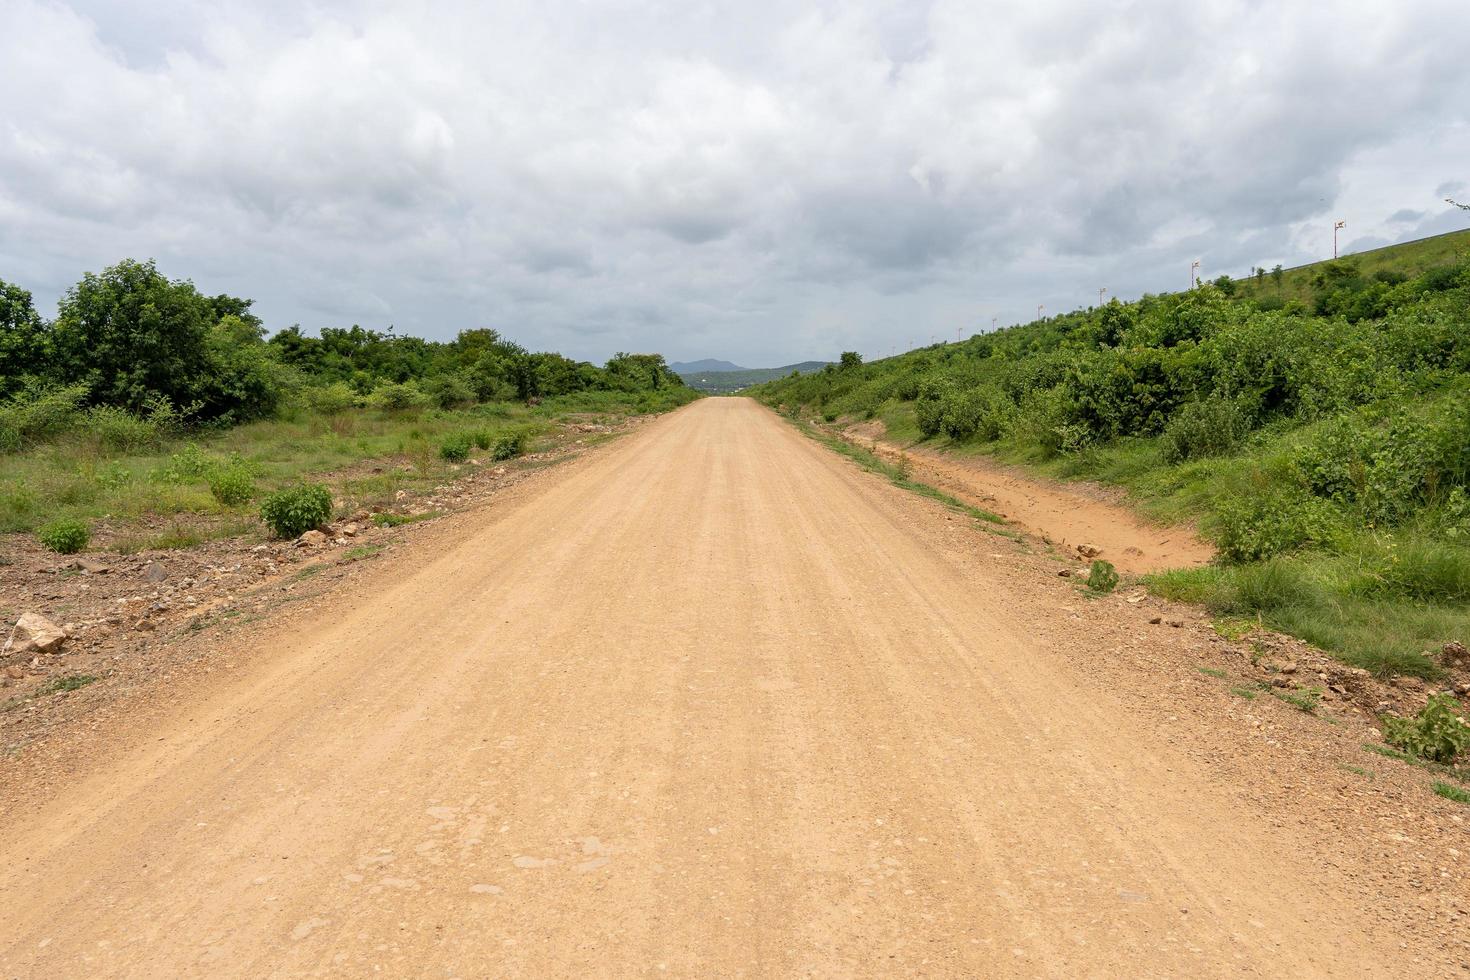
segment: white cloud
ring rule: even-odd
[[[205,289],[254,296],[271,326],[361,323],[444,337],[465,326],[494,325],[532,345],[597,359],[624,348],[770,364],[854,348],[877,354],[999,316],[1003,323],[1087,303],[1104,284],[1118,296],[1177,286],[1195,257],[1212,273],[1320,257],[1331,217],[1348,217],[1356,240],[1376,242],[1470,223],[1438,199],[1467,178],[1470,72],[1451,30],[1461,12],[1447,0],[1276,5],[1227,0],[1192,5],[1044,0],[1001,8],[958,0],[829,4],[608,2],[577,4],[254,3],[226,8],[194,2],[0,0],[0,275],[51,300],[81,273],[127,256],[148,257]]]

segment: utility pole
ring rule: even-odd
[[[1201,266],[1201,260],[1195,260],[1191,263],[1190,270],[1190,288],[1192,289],[1196,286],[1197,280],[1197,273]]]
[[[1037,320],[1041,320],[1043,316],[1044,304],[1039,304],[1037,314]]]
[[[994,332],[996,328],[998,320],[998,316],[992,316],[992,332]]]
[[[957,325],[956,330],[956,342],[958,345],[961,341],[961,333],[962,327]]]
[[[1103,304],[1104,296],[1106,292],[1106,287],[1101,287],[1098,291],[1099,298],[1098,303],[1099,309]]]
[[[1338,230],[1345,228],[1345,220],[1338,220],[1334,222],[1333,231],[1333,257],[1335,261],[1338,257]]]

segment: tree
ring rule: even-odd
[[[1280,286],[1282,282],[1284,274],[1284,270],[1282,265],[1277,263],[1270,272],[1275,285]]]
[[[156,270],[154,263],[125,260],[97,274],[89,273],[62,298],[54,332],[55,369],[67,382],[86,381],[93,401],[140,412],[156,396],[162,396],[181,406],[195,403],[211,366],[206,337],[214,321],[214,306],[188,280],[170,281]]]
[[[49,327],[33,306],[31,292],[0,280],[0,397],[8,396],[21,388],[26,377],[45,374],[48,366]]]
[[[862,364],[862,357],[858,352],[846,351],[841,354],[840,359],[840,365],[841,369],[845,370],[857,367]]]

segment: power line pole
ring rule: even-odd
[[[1334,222],[1333,231],[1333,257],[1335,261],[1338,257],[1338,230],[1345,228],[1345,220],[1338,220]]]
[[[1037,312],[1037,320],[1041,320],[1043,316],[1044,304],[1039,304]]]
[[[1191,263],[1190,270],[1190,288],[1193,289],[1197,283],[1197,273],[1201,266],[1201,260],[1195,260]]]
[[[1103,304],[1104,296],[1106,292],[1106,287],[1101,287],[1098,291],[1099,300],[1098,301],[1098,305],[1100,308]]]

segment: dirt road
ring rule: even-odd
[[[894,488],[808,440],[752,401],[711,399],[678,411],[522,496],[460,519],[432,551],[385,567],[372,589],[271,626],[227,669],[197,681],[188,700],[134,732],[97,734],[99,766],[79,756],[77,781],[31,812],[13,811],[0,843],[0,966],[6,976],[617,976],[1399,975],[1415,973],[1395,921],[1372,908],[1386,893],[1337,843],[1352,827],[1287,838],[1272,784],[1246,795],[1212,760],[1232,747],[1102,687],[1059,650],[1110,630],[1017,577],[1014,543],[975,531],[937,505]],[[1416,965],[1454,963],[1448,952],[1413,949]]]

